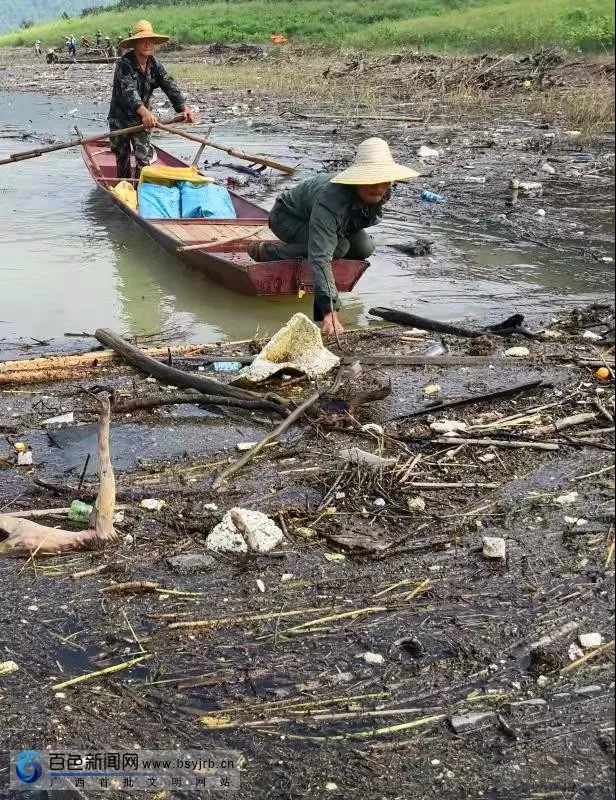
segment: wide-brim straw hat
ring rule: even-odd
[[[145,39],[151,40],[158,44],[161,44],[169,41],[169,36],[159,34],[154,32],[152,25],[148,20],[139,20],[134,26],[131,36],[125,39],[120,43],[123,48],[131,48],[137,41]]]
[[[349,168],[331,179],[332,183],[352,185],[367,185],[408,180],[419,177],[419,173],[412,169],[399,164],[394,161],[388,143],[381,138],[373,137],[362,142],[358,147],[356,158]]]

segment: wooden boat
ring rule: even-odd
[[[268,296],[279,295],[296,295],[302,290],[308,292],[313,288],[310,264],[299,259],[260,263],[253,261],[246,251],[251,241],[277,241],[268,226],[268,212],[231,191],[231,196],[237,215],[237,219],[144,219],[110,190],[120,181],[116,176],[116,162],[107,140],[101,140],[82,145],[82,155],[92,178],[113,203],[165,249],[207,277],[231,290],[250,295]],[[342,292],[351,292],[369,265],[367,261],[334,260],[332,265],[337,288]],[[157,156],[156,166],[186,167],[186,163],[159,148],[155,148]]]

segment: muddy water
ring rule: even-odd
[[[47,339],[106,325],[124,332],[145,333],[174,329],[185,339],[199,341],[242,338],[275,330],[299,309],[310,313],[310,300],[245,298],[231,293],[195,275],[140,232],[94,188],[76,149],[0,168],[0,341],[24,337]],[[490,318],[521,310],[528,314],[545,312],[563,304],[607,297],[614,280],[609,266],[592,263],[583,271],[563,254],[534,246],[515,246],[475,223],[472,235],[462,219],[431,224],[429,212],[424,224],[390,219],[375,232],[380,247],[371,268],[345,302],[344,318],[347,324],[364,324],[371,305],[392,305],[445,319]],[[53,99],[39,94],[0,94],[0,156],[38,146],[42,138],[71,138],[75,123],[87,134],[103,129],[105,107],[65,98]],[[240,119],[214,125],[211,137],[312,169],[319,169],[323,153],[331,154],[331,147],[315,133],[291,142],[282,131],[259,131]],[[436,242],[434,256],[409,260],[386,245],[427,235]],[[160,145],[183,157],[192,158],[196,146],[175,137],[160,137]],[[258,198],[267,208],[288,179],[276,177]],[[222,155],[213,150],[205,153],[213,163]],[[222,167],[212,168],[218,178],[230,173]],[[39,137],[22,141],[20,133],[33,132]]]

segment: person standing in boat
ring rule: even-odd
[[[161,62],[154,55],[157,44],[167,42],[169,37],[155,33],[150,22],[143,20],[136,23],[130,36],[121,42],[122,49],[129,49],[119,60],[115,70],[112,95],[108,119],[110,130],[116,130],[139,125],[146,127],[144,131],[126,136],[115,136],[110,139],[110,146],[116,158],[118,179],[131,179],[131,146],[134,153],[136,164],[135,179],[139,178],[142,168],[151,163],[154,154],[150,141],[150,131],[156,124],[157,118],[150,110],[150,102],[155,89],[160,88],[167,96],[176,112],[181,114],[183,121],[195,123],[195,115],[187,105],[184,96]]]
[[[355,160],[348,169],[337,175],[320,175],[306,180],[284,193],[276,200],[269,218],[269,227],[282,243],[256,242],[249,246],[248,252],[252,259],[259,262],[307,258],[311,266],[314,296],[314,320],[322,323],[323,335],[341,334],[345,330],[338,317],[340,302],[332,268],[332,260],[341,258],[366,260],[374,253],[375,243],[365,229],[381,222],[384,204],[390,199],[392,183],[418,177],[419,173],[395,162],[386,141],[379,138],[369,138],[359,145]]]

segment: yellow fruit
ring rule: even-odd
[[[18,442],[14,444],[14,449],[18,452],[24,452],[27,450],[27,446],[24,442]]]
[[[609,380],[611,376],[610,370],[606,367],[600,367],[595,373],[595,377],[599,380]]]

